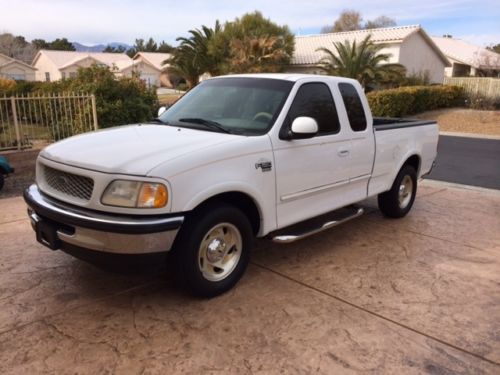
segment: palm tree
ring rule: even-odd
[[[372,84],[392,82],[402,78],[405,72],[404,66],[396,63],[387,63],[392,54],[380,53],[384,46],[382,45],[375,45],[371,39],[370,34],[358,44],[356,41],[351,42],[347,40],[343,43],[337,42],[334,43],[335,52],[324,47],[316,50],[327,54],[319,62],[323,70],[328,74],[357,79],[364,88]]]
[[[251,73],[274,72],[279,72],[285,67],[284,60],[290,57],[281,42],[280,37],[266,35],[265,36],[255,37],[246,36],[242,39],[233,39],[230,44],[232,53],[230,64],[232,73]]]
[[[189,49],[182,46],[180,46],[173,52],[172,57],[162,63],[170,65],[167,69],[168,73],[174,74],[179,76],[185,79],[189,89],[197,85],[198,84],[200,75],[203,74],[199,66],[194,65],[194,60],[193,51]]]
[[[185,78],[190,88],[194,86],[198,83],[200,74],[208,73],[212,76],[220,75],[223,58],[220,54],[213,53],[209,48],[210,42],[222,29],[218,20],[213,29],[203,25],[201,29],[189,30],[191,37],[180,37],[175,40],[180,42],[179,47],[175,50],[172,57],[164,62],[170,64],[170,70],[175,73]]]

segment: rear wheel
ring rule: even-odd
[[[246,216],[237,208],[223,204],[212,204],[194,212],[185,222],[173,248],[173,260],[176,266],[177,277],[193,294],[203,297],[212,297],[220,294],[232,288],[242,276],[248,264],[253,235],[250,223]]]
[[[4,176],[0,171],[0,189],[1,191],[4,185]]]
[[[405,216],[410,210],[415,200],[417,188],[417,177],[415,169],[409,165],[405,165],[399,172],[390,190],[384,193],[378,195],[378,207],[385,216],[393,218],[400,218]]]

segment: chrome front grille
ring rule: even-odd
[[[94,181],[90,178],[54,169],[47,166],[43,166],[45,183],[51,188],[66,195],[78,198],[86,201],[90,200],[93,191]]]

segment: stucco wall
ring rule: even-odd
[[[63,76],[62,73],[64,73],[64,77],[69,79],[72,75],[76,75],[79,69],[82,68],[86,68],[90,67],[95,64],[101,64],[102,66],[102,63],[90,57],[88,57],[74,64],[60,70],[61,74],[61,78]]]
[[[50,75],[50,81],[55,81],[61,79],[61,73],[48,57],[41,53],[36,61],[34,67],[38,69],[35,74],[36,81],[46,81],[46,77],[45,75],[47,71]]]
[[[156,69],[150,65],[141,61],[134,66],[124,70],[121,75],[126,76],[131,76],[133,71],[140,73],[140,78],[144,80],[147,84],[152,85],[159,87],[161,86],[160,76],[160,72]]]
[[[17,63],[14,63],[4,67],[0,67],[0,75],[6,75],[11,77],[14,79],[20,79],[28,81],[35,81],[35,71],[21,64]]]
[[[399,62],[406,67],[408,74],[416,74],[427,71],[429,72],[431,83],[442,83],[444,78],[445,64],[434,49],[429,44],[422,36],[420,33],[415,33],[403,41],[400,50]]]
[[[380,51],[381,54],[386,54],[390,55],[388,62],[389,63],[399,63],[400,61],[400,52],[401,44],[399,43],[394,43],[390,44],[385,44],[383,48]]]

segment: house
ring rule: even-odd
[[[381,52],[391,54],[388,63],[401,63],[407,70],[407,74],[417,74],[427,72],[432,83],[442,83],[444,78],[444,69],[451,65],[446,57],[422,28],[418,25],[405,26],[344,32],[302,36],[295,36],[295,50],[291,64],[287,70],[289,72],[322,74],[318,63],[325,54],[316,50],[322,47],[335,51],[333,43],[349,41],[361,42],[367,35],[371,35],[372,42],[385,45]]]
[[[16,80],[34,81],[35,79],[36,68],[33,67],[19,60],[15,59],[3,54],[0,54],[0,77],[12,79]]]
[[[148,84],[157,86],[158,87],[162,86],[167,87],[173,87],[170,74],[168,72],[169,65],[164,62],[173,56],[167,53],[151,52],[139,52],[133,57],[135,68],[140,74],[141,79],[145,80]]]
[[[76,76],[78,69],[84,67],[89,67],[95,64],[108,67],[113,70],[117,76],[123,75],[122,70],[134,64],[130,57],[123,53],[97,53],[69,51],[41,50],[36,54],[32,64],[36,70],[36,81],[55,81]]]
[[[445,69],[445,76],[450,77],[481,76],[500,77],[500,54],[488,50],[459,39],[445,36],[444,37],[431,37],[434,42],[443,52],[452,64],[452,66]]]

